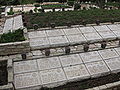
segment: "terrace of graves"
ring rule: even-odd
[[[107,25],[93,26],[81,27],[67,28],[59,29],[47,30],[43,30],[28,32],[28,35],[30,42],[31,49],[39,49],[52,48],[65,46],[69,46],[80,45],[94,43],[106,41],[112,40],[116,40],[119,39],[120,35],[119,32],[120,34],[119,28],[120,30],[120,25],[118,24],[113,24],[111,25]]]
[[[91,78],[98,78],[102,76],[110,75],[111,74],[120,72],[120,65],[119,67],[120,61],[120,48],[109,48],[111,49],[106,49],[97,51],[93,51],[89,52],[79,53],[67,55],[62,55],[50,57],[39,58],[33,59],[29,59],[25,61],[15,61],[13,67],[14,65],[14,80],[15,88],[18,89],[34,89],[44,87],[52,88],[63,85],[69,82],[74,82],[78,81],[87,80]],[[36,53],[37,55],[40,53]],[[33,53],[34,55],[36,54],[34,53]]]

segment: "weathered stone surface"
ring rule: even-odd
[[[116,25],[106,25],[112,30],[118,30],[120,28]]]
[[[98,51],[100,55],[101,55],[103,59],[107,59],[112,58],[119,57],[119,56],[115,50],[113,49],[107,49],[103,50],[100,50]]]
[[[20,88],[32,87],[33,86],[41,85],[41,82],[38,72],[31,72],[33,73],[29,73],[19,74],[14,76],[15,82],[15,86],[17,89]]]
[[[37,65],[36,60],[31,60],[27,61],[23,61],[19,62],[14,62],[14,73],[16,74],[26,72],[37,71]]]
[[[56,68],[61,67],[61,65],[58,57],[52,57],[50,58],[45,58],[37,59],[39,70],[42,70]]]
[[[63,44],[63,45],[67,43],[69,43],[66,37],[64,36],[59,36],[57,37],[49,37],[49,40],[51,45],[58,44]]]
[[[108,68],[104,62],[105,61],[96,61],[98,62],[87,63],[85,64],[91,76],[92,77],[96,77],[109,73],[109,69]]]
[[[70,35],[77,34],[81,33],[78,28],[69,28],[67,29],[63,29],[66,35]]]
[[[46,32],[44,31],[34,31],[32,32],[28,32],[29,38],[35,38],[46,37]]]
[[[85,37],[81,34],[76,34],[78,35],[71,35],[67,36],[67,37],[71,44],[72,43],[79,43],[83,41],[86,41]]]
[[[103,32],[99,32],[99,33],[104,39],[107,38],[116,38],[115,34],[111,31],[107,31]]]
[[[58,83],[63,81],[64,83],[66,80],[66,78],[63,70],[61,69],[63,68],[57,68],[59,69],[54,69],[42,71],[41,70],[39,74],[42,81],[42,84],[47,84],[54,83]]]
[[[83,33],[92,33],[97,31],[92,27],[79,27],[80,31]]]
[[[79,64],[83,63],[79,55],[77,54],[70,54],[72,55],[67,55],[61,56],[59,57],[63,67],[68,66]]]
[[[113,31],[117,37],[120,37],[120,31],[119,30],[117,31]]]
[[[84,63],[86,63],[96,61],[102,60],[102,59],[97,51],[93,51],[95,52],[91,52],[81,53],[79,54],[81,57]]]
[[[111,59],[105,60],[106,64],[107,64],[111,71],[111,72],[115,73],[120,72],[120,58],[113,58]]]
[[[59,29],[55,30],[46,30],[47,36],[49,37],[56,36],[60,36],[65,35],[62,29]]]
[[[85,79],[90,77],[90,76],[85,66],[86,65],[81,64],[81,65],[72,66],[68,67],[64,67],[64,70],[68,80],[70,81],[75,80],[80,80]]]
[[[100,26],[94,26],[95,29],[99,32],[111,31],[110,30],[106,25],[102,25]]]
[[[39,47],[43,46],[47,46],[48,45],[49,47],[49,42],[47,38],[35,38],[33,39],[34,38],[30,39],[30,46],[34,47],[41,46]]]
[[[97,33],[87,33],[83,35],[85,36],[87,40],[91,40],[102,39],[100,35]]]

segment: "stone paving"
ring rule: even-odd
[[[38,87],[36,86],[42,87],[40,86],[47,87],[54,87],[65,84],[67,82],[69,82],[79,80],[79,81],[85,79],[97,77],[109,74],[110,73],[116,73],[120,71],[120,48],[110,48],[112,49],[107,49],[96,51],[87,52],[74,54],[58,56],[41,58],[36,59],[32,59],[24,61],[18,61],[14,62],[14,82],[16,89],[20,89],[28,87]],[[35,56],[41,55],[41,52],[39,51],[32,51],[32,52],[34,55]]]
[[[6,21],[3,29],[3,33],[8,33],[10,31],[16,30],[20,28],[23,28],[22,16],[21,15],[17,15],[19,16],[16,16],[12,18],[6,19]]]
[[[114,39],[119,38],[120,34],[119,28],[120,30],[120,26],[119,24],[115,24],[113,25],[107,25],[95,26],[79,27],[74,28],[60,29],[49,30],[37,31],[28,32],[28,34],[30,41],[30,45],[32,49],[36,49],[34,48],[40,49],[54,46],[55,47],[68,45],[79,44],[83,42],[96,41],[100,41],[106,39]]]

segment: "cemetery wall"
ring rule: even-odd
[[[27,39],[26,41],[18,42],[10,43],[6,43],[0,44],[0,55],[7,55],[16,54],[24,52],[26,52],[30,51],[29,42]]]

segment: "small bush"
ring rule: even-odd
[[[13,9],[13,7],[11,7],[9,12],[6,13],[9,15],[13,15],[14,14]]]
[[[70,6],[73,6],[74,5],[74,1],[69,1],[66,3]]]
[[[23,33],[23,29],[19,29],[14,32],[10,32],[5,34],[2,34],[0,39],[0,43],[6,43],[10,42],[23,41],[25,40]]]
[[[79,3],[75,3],[74,6],[74,10],[77,10],[81,8],[79,7],[81,7]]]
[[[38,4],[33,5],[36,7],[40,7],[40,5]]]

